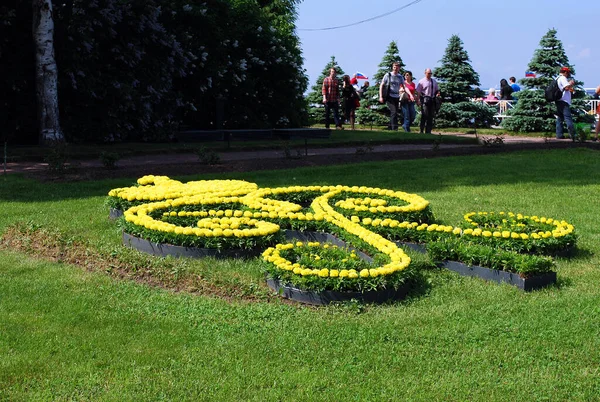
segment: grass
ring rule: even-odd
[[[0,177],[0,232],[6,233],[18,222],[27,222],[24,226],[61,233],[59,241],[67,248],[81,247],[79,264],[84,265],[86,250],[117,257],[126,262],[140,261],[135,269],[159,276],[182,271],[190,272],[212,285],[244,289],[228,298],[162,289],[63,262],[50,262],[16,250],[0,250],[0,399],[13,400],[341,400],[475,400],[506,401],[559,400],[580,401],[595,400],[600,392],[600,270],[600,235],[596,201],[600,188],[599,153],[585,148],[335,166],[271,172],[250,172],[234,176],[266,186],[317,184],[371,185],[417,193],[429,200],[438,219],[455,225],[467,211],[504,210],[564,219],[574,224],[580,236],[579,252],[573,259],[557,258],[558,286],[529,293],[440,270],[423,271],[423,287],[404,302],[373,307],[352,303],[321,308],[304,307],[264,297],[264,287],[257,262],[157,260],[120,247],[118,230],[108,219],[103,197],[110,188],[131,184],[135,178],[80,183],[40,183],[13,176]],[[231,173],[201,178],[234,178]]]

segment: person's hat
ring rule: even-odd
[[[570,73],[570,68],[568,67],[561,67],[560,72],[561,73]]]

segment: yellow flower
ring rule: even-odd
[[[301,274],[303,276],[307,276],[312,274],[312,270],[308,268],[304,268],[306,269],[302,269]]]

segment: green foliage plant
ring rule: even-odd
[[[107,169],[114,169],[116,168],[116,164],[120,158],[121,158],[119,154],[115,152],[107,152],[105,151],[100,154],[100,160],[103,166]]]
[[[69,157],[68,146],[67,144],[61,142],[57,142],[48,148],[44,161],[47,163],[48,169],[51,173],[63,174],[67,170]]]
[[[204,147],[198,147],[195,152],[198,157],[200,163],[208,165],[217,165],[220,161],[220,156],[215,150]]]
[[[487,128],[493,124],[494,120],[494,116],[496,109],[484,103],[476,102],[466,101],[454,104],[452,103],[443,103],[440,110],[435,120],[436,126],[456,128],[464,127]]]

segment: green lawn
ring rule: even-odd
[[[78,183],[40,183],[15,176],[0,176],[0,234],[22,221],[25,227],[47,231],[66,249],[80,247],[82,260],[95,253],[116,258],[132,266],[132,277],[144,272],[168,283],[177,275],[195,275],[216,289],[234,289],[224,298],[222,292],[175,292],[124,279],[105,271],[90,271],[80,266],[41,260],[34,255],[0,249],[0,400],[276,400],[371,401],[388,400],[447,401],[483,400],[490,401],[597,401],[600,389],[600,221],[597,214],[600,179],[598,151],[573,149],[332,166],[282,171],[213,175],[200,178],[236,178],[255,182],[261,186],[320,184],[368,185],[417,193],[430,201],[435,216],[447,224],[457,224],[469,211],[510,211],[568,220],[579,231],[579,252],[571,259],[557,258],[558,286],[529,293],[440,270],[423,271],[421,287],[404,302],[380,306],[349,304],[316,308],[296,305],[268,296],[256,261],[195,261],[151,258],[121,247],[117,226],[108,220],[103,198],[110,188],[130,185],[136,178]]]

